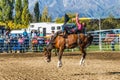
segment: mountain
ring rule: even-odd
[[[117,18],[120,18],[120,0],[38,0],[38,1],[39,1],[40,6],[40,10],[41,12],[46,5],[48,7],[49,15],[53,17],[52,18],[60,17],[64,15],[66,13],[79,13],[80,15],[80,17],[85,17],[100,18],[104,18],[110,16],[108,15],[112,15]],[[32,4],[34,3],[33,2],[37,1],[37,0],[30,0],[30,4],[32,2]],[[31,5],[30,7],[33,7],[33,5]]]

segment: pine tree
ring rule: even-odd
[[[35,22],[39,22],[40,15],[39,4],[37,1],[35,4],[34,10],[35,18]]]
[[[14,5],[13,7],[14,3],[14,0],[1,0],[0,3],[0,21],[8,21],[13,19],[13,13]]]
[[[48,22],[48,9],[49,8],[45,7],[42,14],[41,21],[44,22]]]
[[[21,20],[22,8],[22,0],[16,0],[15,7],[15,19],[14,20],[15,24],[21,24]]]
[[[1,23],[3,19],[2,14],[2,1],[0,1],[0,21]]]
[[[41,19],[42,22],[51,22],[52,19],[51,16],[48,15],[48,9],[49,8],[45,7],[42,14]]]
[[[4,20],[5,12],[6,0],[1,0],[0,3],[1,10],[0,8],[1,11],[0,14],[0,20],[2,21],[6,21]]]
[[[13,20],[13,13],[15,0],[7,0],[10,2],[8,2],[10,7],[9,18],[9,20]]]
[[[23,5],[22,18],[22,24],[27,26],[29,24],[30,20],[30,15],[28,7],[29,2],[28,4],[28,0],[23,0]]]

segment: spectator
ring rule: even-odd
[[[9,46],[10,42],[10,39],[8,38],[6,38],[4,42],[5,43],[4,47],[6,48],[4,48],[7,53],[9,53],[9,49],[10,45]]]
[[[38,38],[40,35],[40,31],[38,31],[37,34]]]
[[[5,35],[7,39],[10,35],[10,29],[9,28],[5,31]]]
[[[43,37],[43,33],[41,31],[40,33],[40,37]]]
[[[111,42],[111,47],[112,51],[115,51],[115,43],[113,39]]]
[[[23,37],[26,38],[28,37],[28,32],[27,34],[26,28],[23,33]]]
[[[4,52],[3,51],[4,45],[4,39],[1,35],[0,40],[0,53]]]
[[[21,37],[19,37],[18,41],[19,45],[18,43],[19,47],[20,53],[24,52],[24,48],[23,47],[24,43],[24,39]]]
[[[31,34],[32,38],[36,37],[37,35],[34,29],[33,31],[32,29]]]
[[[32,48],[34,52],[37,52],[38,45],[38,41],[37,38],[33,38],[32,41]]]

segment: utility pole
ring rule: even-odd
[[[101,52],[102,50],[102,46],[101,33],[101,19],[99,17],[98,21],[99,19],[99,32],[100,30],[99,35],[99,48]]]

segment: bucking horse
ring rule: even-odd
[[[51,53],[52,49],[57,49],[58,51],[58,55],[57,53],[58,57],[58,65],[56,66],[61,67],[62,67],[62,59],[61,61],[63,53],[66,48],[69,49],[76,48],[74,47],[79,47],[79,48],[82,53],[82,57],[80,61],[80,65],[83,64],[86,56],[86,48],[91,45],[91,44],[93,40],[93,36],[91,35],[84,35],[83,33],[77,34],[70,34],[66,37],[68,38],[64,38],[61,34],[61,32],[58,32],[54,34],[57,35],[53,40],[52,38],[50,42],[44,49],[44,53],[46,57],[46,61],[49,62],[51,61]]]

